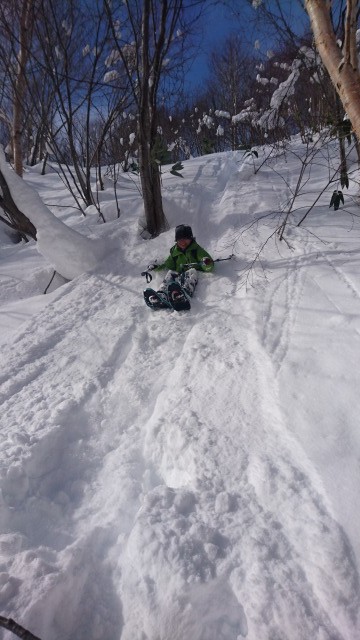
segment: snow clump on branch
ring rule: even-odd
[[[215,116],[218,117],[222,117],[228,119],[232,118],[231,117],[230,113],[228,111],[216,110],[215,112]]]
[[[115,70],[110,70],[112,71],[108,71],[104,76],[103,81],[105,83],[109,83],[113,82],[118,79],[119,75],[117,71]]]

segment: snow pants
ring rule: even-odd
[[[171,270],[167,272],[163,281],[159,288],[159,292],[166,292],[168,287],[169,283],[174,282],[178,282],[191,298],[193,294],[198,280],[198,275],[196,269],[191,268],[180,274],[175,271],[171,271]]]

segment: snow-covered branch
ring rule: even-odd
[[[108,252],[108,248],[103,240],[89,238],[72,229],[56,218],[43,202],[37,192],[31,187],[10,168],[6,162],[4,152],[0,148],[0,171],[6,183],[12,198],[18,209],[25,214],[37,230],[37,249],[59,274],[69,280],[95,267],[97,263],[103,259]]]

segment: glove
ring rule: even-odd
[[[147,268],[148,271],[154,270],[158,265],[156,263],[152,263],[148,265]]]
[[[202,259],[202,263],[206,266],[208,266],[212,264],[212,259],[208,257],[205,257]]]
[[[141,271],[141,276],[145,276],[146,278],[147,283],[150,283],[152,281],[152,277],[150,273],[148,272],[150,271],[143,271],[142,273]]]

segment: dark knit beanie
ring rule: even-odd
[[[193,236],[191,227],[187,225],[181,224],[176,227],[175,232],[175,241],[177,242],[178,240],[185,239],[193,239]]]

